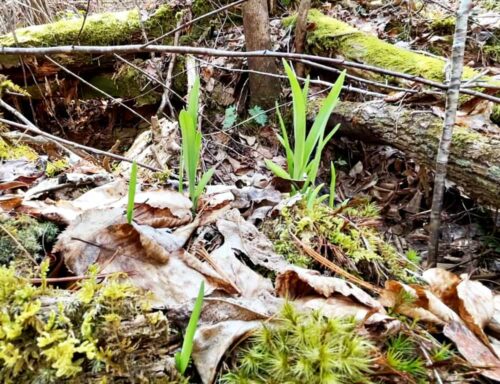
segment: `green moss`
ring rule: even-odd
[[[373,204],[363,202],[356,206],[348,205],[334,210],[323,204],[317,202],[312,210],[307,210],[304,203],[288,208],[284,208],[277,217],[263,223],[262,229],[274,243],[275,251],[282,255],[290,262],[299,266],[308,268],[318,266],[296,243],[291,235],[292,233],[304,243],[322,254],[325,254],[338,265],[350,272],[377,283],[381,283],[389,278],[405,281],[412,282],[414,277],[408,271],[415,268],[404,256],[397,253],[396,249],[384,241],[370,224],[375,222],[378,217],[378,211]]]
[[[132,36],[141,33],[141,28],[138,10],[134,9],[129,11],[101,13],[101,14],[90,15],[87,19],[79,40],[86,45],[113,45],[128,42]],[[22,28],[16,30],[17,43],[12,34],[0,35],[0,46],[51,46],[73,44],[78,43],[77,39],[82,25],[83,17],[76,17],[71,19],[60,20],[53,23]],[[162,5],[149,19],[144,22],[144,26],[148,35],[154,36],[172,28],[175,24],[174,10],[169,5]]]
[[[441,14],[438,14],[434,16],[436,17],[432,17],[432,21],[430,26],[432,30],[436,32],[443,33],[452,34],[454,31],[455,27],[456,19],[454,16],[450,16],[446,17]]]
[[[26,279],[16,276],[14,269],[0,267],[0,304],[2,311],[0,318],[0,379],[2,383],[95,383],[99,382],[114,383],[150,382],[159,383],[185,383],[186,379],[178,378],[174,371],[171,377],[159,371],[156,378],[147,377],[137,362],[142,361],[144,367],[153,362],[157,354],[155,347],[168,342],[168,321],[161,312],[152,312],[142,293],[128,283],[119,281],[119,276],[113,276],[100,284],[97,279],[97,268],[92,268],[88,279],[79,284],[80,290],[72,294],[49,287],[45,280],[37,287],[30,284]],[[129,333],[132,324],[143,327],[138,334]],[[149,346],[144,340],[156,342],[149,345],[150,351],[140,350]],[[46,275],[48,263],[42,269]],[[49,302],[56,303],[48,307]]]
[[[497,105],[494,105],[492,113],[490,117],[491,121],[499,125],[500,125],[500,104],[495,104]]]
[[[352,319],[327,318],[316,312],[305,314],[297,312],[290,304],[286,304],[281,313],[273,324],[265,325],[252,336],[247,346],[239,351],[237,362],[235,369],[223,376],[221,382],[225,384],[263,383],[272,384],[285,383],[292,384],[307,383],[311,384],[328,383],[364,383],[369,382],[369,373],[375,367],[374,360],[376,350],[368,340],[358,334],[356,322]]]
[[[430,57],[395,46],[359,30],[343,22],[324,15],[319,11],[314,9],[309,12],[308,20],[315,28],[308,31],[307,40],[310,48],[313,52],[324,55],[326,51],[340,54],[347,59],[392,70],[426,78],[432,80],[442,82],[445,78],[444,70],[446,61],[438,58]],[[479,74],[471,68],[465,66],[463,78],[468,79]],[[294,22],[290,18],[287,23]]]
[[[56,175],[60,173],[69,167],[69,164],[67,159],[57,159],[59,160],[51,161],[47,162],[47,165],[45,171],[46,176],[50,177],[54,177]]]
[[[38,158],[38,154],[31,148],[27,146],[23,145],[11,145],[1,138],[0,139],[0,159],[4,160],[8,160],[25,159],[29,161],[34,161]]]
[[[54,224],[50,222],[40,222],[33,218],[27,215],[20,215],[16,217],[10,217],[5,215],[0,217],[0,224],[3,228],[0,231],[0,265],[7,265],[15,259],[26,259],[25,250],[34,258],[40,260],[45,255],[45,251],[53,243],[54,243],[59,232],[59,228]]]
[[[26,90],[14,83],[5,76],[0,74],[0,97],[7,91],[18,93],[25,96],[30,96],[30,95]]]

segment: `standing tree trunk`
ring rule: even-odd
[[[269,23],[268,6],[266,0],[248,0],[243,7],[243,21],[246,45],[247,51],[271,49],[271,43],[269,31]],[[256,73],[249,73],[250,99],[251,105],[258,105],[265,109],[273,107],[280,93],[280,82],[268,76]],[[248,63],[249,69],[253,71],[277,74],[277,66],[274,58],[260,57],[248,58]]]
[[[305,49],[306,42],[307,26],[307,17],[309,9],[311,4],[311,0],[301,0],[299,7],[296,21],[295,32],[295,38],[294,45],[296,53],[303,53]],[[305,68],[303,63],[298,62],[296,65],[296,73],[298,77],[303,77],[305,73]]]

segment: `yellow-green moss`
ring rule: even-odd
[[[356,206],[349,205],[333,210],[324,204],[316,203],[313,209],[307,210],[303,203],[288,208],[284,208],[277,217],[265,222],[262,228],[274,244],[275,251],[284,256],[290,262],[303,267],[317,266],[314,262],[293,240],[291,233],[298,237],[302,242],[323,254],[326,252],[335,263],[352,273],[357,274],[368,280],[378,283],[390,278],[406,281],[414,281],[410,271],[414,268],[403,255],[399,255],[394,247],[384,241],[371,225],[366,225],[367,222],[372,222],[378,218],[378,211],[373,204],[364,202]]]
[[[29,96],[29,94],[26,90],[14,83],[5,76],[0,74],[0,98],[7,91],[18,93],[25,96]]]
[[[68,160],[63,158],[64,159],[60,159],[53,161],[48,161],[46,167],[45,172],[46,176],[51,177],[52,177],[60,173],[69,167],[69,163]]]
[[[0,306],[2,310],[0,317],[0,381],[7,384],[50,383],[95,383],[99,382],[118,383],[144,382],[151,383],[186,383],[175,373],[155,372],[158,377],[150,377],[142,369],[152,363],[158,355],[158,346],[164,346],[168,341],[168,325],[166,317],[160,312],[152,312],[144,294],[129,283],[120,281],[118,276],[112,276],[100,284],[97,279],[97,269],[93,267],[88,278],[79,284],[80,290],[73,294],[49,287],[45,279],[40,286],[33,286],[27,280],[17,276],[13,268],[0,267]],[[42,276],[46,275],[48,264],[44,264]],[[133,324],[140,328],[134,333]]]
[[[38,154],[31,148],[25,145],[11,145],[1,138],[0,139],[0,159],[7,160],[25,159],[29,161],[34,161],[38,158]]]
[[[431,29],[437,32],[441,33],[445,33],[449,34],[453,33],[455,27],[456,19],[454,16],[449,16],[447,17],[441,14],[436,14],[432,19],[431,26],[430,24]]]

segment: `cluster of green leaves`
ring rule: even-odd
[[[223,376],[222,383],[228,384],[265,383],[269,384],[294,383],[324,384],[331,383],[355,383],[368,382],[370,372],[373,367],[374,348],[368,340],[358,334],[355,319],[326,318],[319,312],[298,313],[291,304],[286,303],[275,323],[264,326],[251,337],[248,347],[240,349],[235,369]]]
[[[4,216],[0,216],[0,225],[3,227],[0,230],[0,265],[7,265],[12,261],[25,255],[24,250],[36,259],[41,259],[44,255],[44,247],[49,247],[56,239],[60,229],[54,224],[50,222],[40,222],[33,218],[27,215],[19,215],[14,217]]]
[[[408,337],[403,334],[400,334],[389,339],[387,343],[386,360],[388,365],[397,371],[408,374],[414,378],[416,382],[424,384],[429,382],[425,363],[418,350],[418,346]]]
[[[256,105],[248,110],[250,117],[247,121],[252,121],[261,127],[266,125],[268,121],[268,118],[266,113],[260,106]],[[225,111],[225,115],[223,123],[223,128],[228,129],[232,127],[236,122],[238,120],[238,116],[236,106],[229,106]]]
[[[306,196],[308,206],[312,205],[319,195],[322,185],[316,187],[315,183],[319,168],[323,149],[339,128],[339,124],[325,136],[326,127],[329,118],[339,99],[339,95],[345,79],[345,71],[341,73],[319,110],[311,129],[307,133],[307,112],[309,84],[309,77],[302,89],[295,74],[295,73],[289,64],[284,59],[283,64],[291,86],[293,105],[293,148],[290,142],[289,135],[279,108],[276,109],[282,134],[277,137],[285,150],[287,163],[287,171],[270,160],[266,160],[266,165],[275,175],[284,179],[300,182],[301,186],[298,190]],[[329,197],[327,195],[320,197],[321,201]],[[329,199],[332,205],[333,200]]]
[[[213,175],[214,169],[213,167],[203,174],[198,183],[197,180],[197,172],[199,167],[202,144],[202,136],[201,132],[198,128],[198,112],[200,88],[200,81],[197,77],[188,98],[187,108],[182,110],[179,115],[179,123],[181,131],[182,141],[182,165],[179,172],[179,186],[181,193],[183,188],[183,167],[186,173],[190,198],[193,204],[193,209],[196,211],[199,198],[203,192],[207,184]]]
[[[168,343],[168,323],[162,312],[152,312],[146,296],[129,283],[120,281],[116,275],[99,284],[97,278],[97,268],[91,266],[89,277],[79,284],[80,290],[73,294],[47,286],[46,275],[49,265],[45,261],[42,265],[42,284],[36,287],[17,275],[14,268],[0,267],[0,381],[4,383],[71,383],[92,382],[91,378],[108,377],[107,383],[115,382],[114,377],[132,377],[136,380],[141,374],[138,360],[145,352],[135,353],[153,340],[159,343]],[[126,325],[141,320],[145,331],[134,337],[124,331]],[[185,382],[185,379],[173,380],[168,379],[163,382]],[[149,358],[154,357],[153,350],[144,365],[149,364]]]
[[[316,200],[308,207],[308,201],[304,201],[294,206],[283,208],[276,217],[263,223],[262,229],[274,244],[275,251],[284,256],[290,262],[299,266],[309,268],[314,266],[314,262],[296,243],[291,235],[292,234],[314,249],[322,248],[331,251],[327,255],[339,265],[355,275],[360,275],[376,284],[381,283],[388,278],[409,282],[415,282],[411,271],[415,270],[416,266],[403,256],[398,254],[397,250],[389,244],[377,233],[376,229],[363,224],[378,218],[378,208],[373,204],[365,201],[349,202],[334,209]]]

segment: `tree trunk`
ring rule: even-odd
[[[434,169],[436,156],[443,120],[429,112],[415,111],[400,108],[377,101],[365,103],[341,102],[334,111],[330,119],[332,125],[341,123],[341,133],[368,141],[372,141],[390,145],[404,152],[429,168]],[[459,126],[455,126],[452,140],[447,178],[456,184],[464,190],[466,194],[480,202],[495,207],[500,207],[500,139],[500,135],[483,135],[475,131]]]
[[[243,7],[243,21],[246,47],[247,51],[271,49],[271,43],[269,31],[269,23],[268,6],[266,0],[248,0]],[[265,109],[273,107],[280,94],[280,83],[276,79],[272,79],[268,76],[256,73],[249,73],[249,80],[251,105],[258,105]],[[274,58],[258,57],[248,58],[248,68],[253,71],[277,74],[277,66]]]

